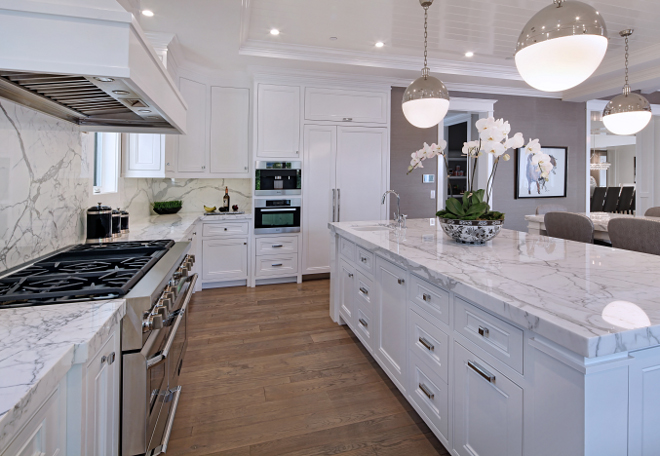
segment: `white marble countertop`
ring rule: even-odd
[[[244,220],[252,220],[252,213],[240,214],[225,214],[219,213],[211,215],[206,215],[198,213],[179,213],[171,215],[158,215],[149,217],[144,219],[130,220],[129,226],[130,232],[118,238],[114,239],[114,242],[127,241],[136,241],[166,239],[171,239],[177,242],[186,240],[185,235],[186,231],[195,223],[199,220],[209,221]]]
[[[614,218],[630,218],[645,219],[657,221],[660,221],[660,218],[656,217],[635,216],[635,215],[613,213],[601,212],[593,212],[589,214],[589,216],[594,224],[594,229],[597,231],[608,231],[607,227],[610,220]],[[544,223],[544,215],[537,215],[533,214],[531,215],[525,215],[525,220],[542,224]],[[588,215],[585,213],[581,213],[579,214]]]
[[[41,404],[54,390],[74,364],[84,363],[89,357],[96,353],[109,334],[111,328],[125,316],[125,300],[118,299],[91,303],[74,303],[0,310],[0,449],[4,448]]]
[[[408,228],[400,231],[356,231],[350,227],[373,225],[380,222],[352,222],[330,223],[330,229],[375,253],[399,263],[413,272],[480,305],[510,321],[528,329],[582,356],[595,357],[660,345],[660,256],[646,254],[575,242],[504,229],[497,237],[482,247],[458,244],[446,236],[439,225],[430,226],[436,219],[408,220]]]

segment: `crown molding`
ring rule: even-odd
[[[239,54],[249,56],[286,59],[361,66],[416,71],[420,71],[420,60],[414,57],[387,55],[375,55],[363,52],[330,49],[310,46],[272,43],[254,40],[245,40],[239,48]],[[510,66],[464,62],[442,59],[430,59],[428,65],[432,73],[479,77],[483,78],[518,81],[523,81],[515,66]]]

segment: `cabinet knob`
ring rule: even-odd
[[[398,284],[405,284],[405,279],[398,279]]]
[[[170,166],[170,165],[169,161],[167,164],[166,162],[166,166]]]
[[[364,319],[360,318],[359,321],[360,324],[366,328],[368,327],[368,321],[367,323]]]
[[[247,170],[249,168],[245,167],[244,166],[244,170]]]
[[[224,231],[228,231],[228,228],[224,228]]]
[[[483,337],[489,337],[489,329],[486,327],[479,326],[478,331],[479,335],[480,335]]]
[[[101,364],[104,364],[106,362],[107,358],[107,356],[103,355],[105,356],[102,356],[101,360]]]
[[[348,277],[351,278],[355,275],[352,273],[348,273]]]
[[[354,119],[350,118],[343,118],[343,121],[346,122],[350,122]]]

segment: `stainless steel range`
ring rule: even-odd
[[[186,313],[197,279],[197,274],[190,274],[195,257],[187,254],[190,248],[189,242],[164,241],[124,242],[95,245],[79,245],[54,254],[23,268],[17,268],[0,279],[0,308],[48,305],[71,302],[85,302],[123,297],[127,302],[126,315],[122,321],[122,405],[121,438],[122,456],[161,454],[166,451],[180,395],[179,376],[187,345],[186,325]]]

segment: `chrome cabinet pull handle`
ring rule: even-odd
[[[354,274],[352,273],[348,273],[348,277],[351,278],[353,278]]]
[[[479,335],[480,335],[483,337],[489,337],[489,329],[485,327],[479,326],[478,331]]]
[[[434,351],[434,345],[432,344],[427,340],[423,337],[419,337],[419,342],[426,348],[430,351]]]
[[[367,262],[367,258],[365,257],[360,257],[361,262],[365,263]]]
[[[340,222],[340,189],[337,189],[337,222]]]
[[[108,365],[112,365],[114,363],[116,356],[115,352],[112,352],[107,358],[107,363]]]
[[[431,392],[423,383],[419,383],[419,387],[426,396],[430,399],[434,399],[434,393]]]
[[[424,293],[423,296],[423,300],[426,302],[430,302],[431,300],[431,295],[430,295],[426,293]]]
[[[284,246],[281,244],[276,244],[272,245],[272,248],[281,248]]]
[[[362,287],[360,287],[359,290],[361,292],[365,295],[368,295],[368,290],[366,288]]]
[[[405,279],[398,279],[398,284],[405,284]]]
[[[282,263],[278,263],[276,264],[272,264],[272,267],[280,267],[284,265]]]
[[[496,377],[489,372],[487,370],[477,363],[472,361],[468,361],[468,366],[471,368],[486,380],[490,382],[490,383],[494,383],[496,378]]]
[[[363,325],[365,328],[368,327],[368,324],[364,319],[360,318],[359,321],[359,323]]]
[[[354,119],[350,118],[343,118],[342,120],[345,122],[350,122]]]
[[[336,189],[332,189],[332,222],[335,222],[336,214]]]

